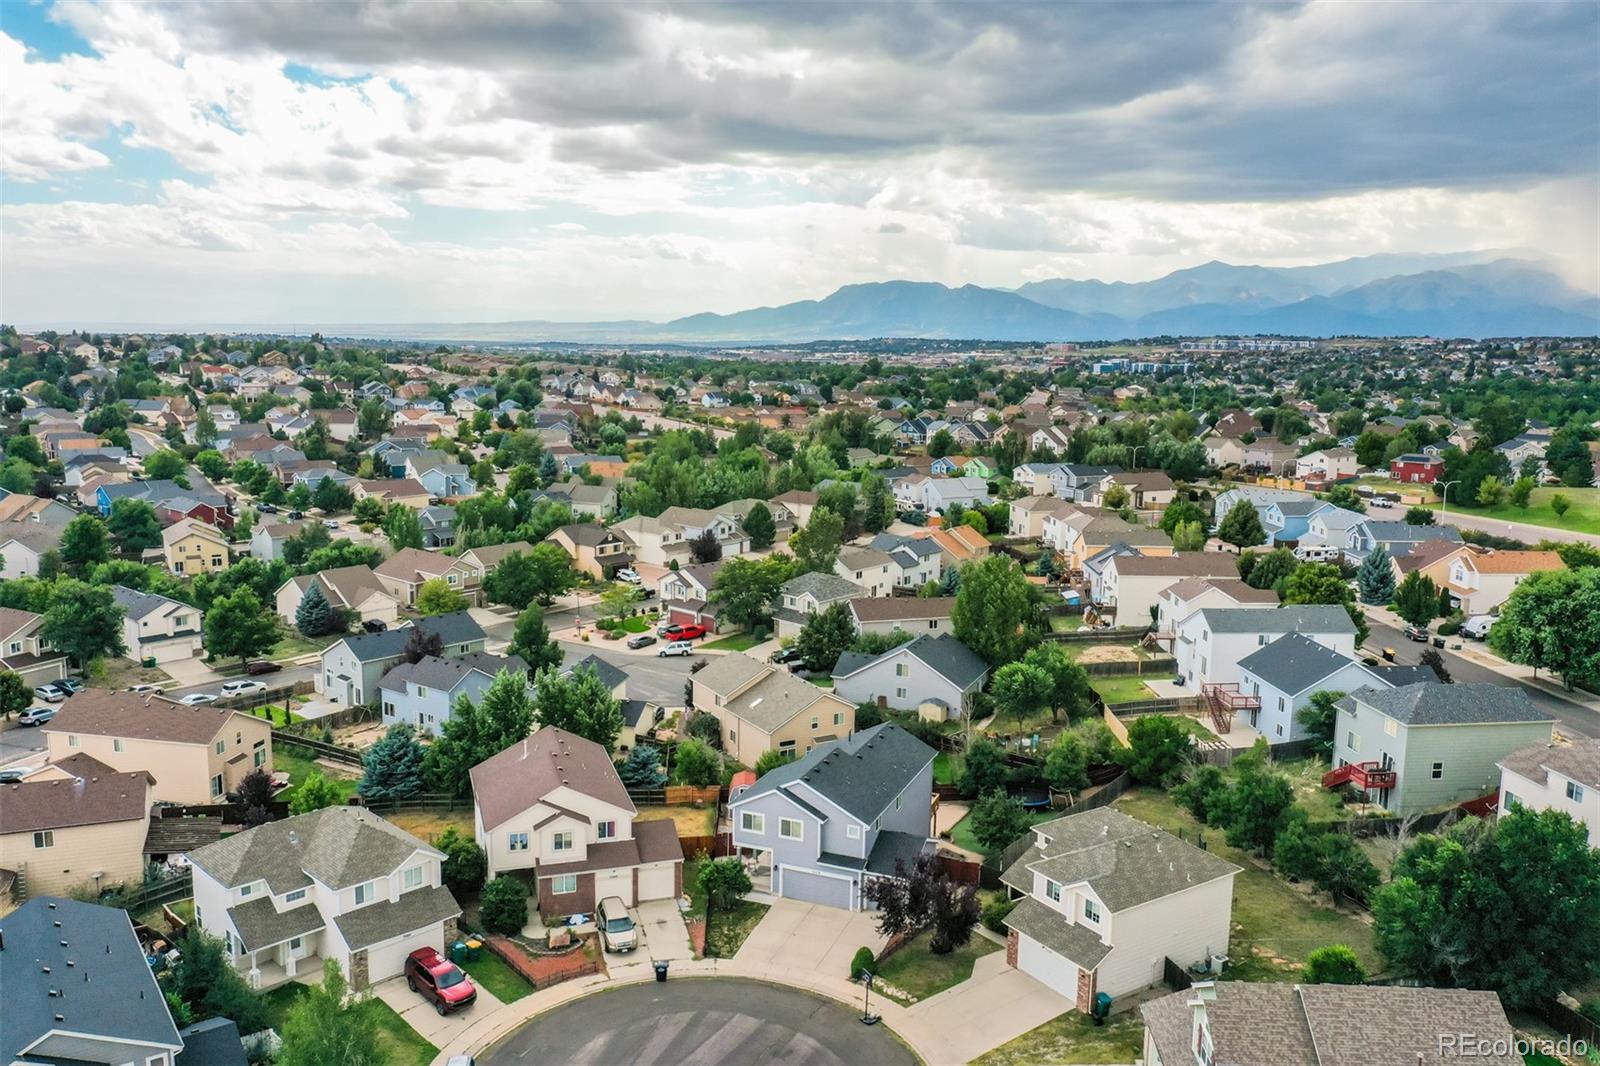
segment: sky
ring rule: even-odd
[[[1600,285],[1600,3],[969,3],[276,3],[241,0],[172,4],[4,0],[0,27],[0,320],[28,325],[421,322],[658,318],[820,298],[841,285],[895,279],[1008,287],[1052,277],[1139,281],[1210,260],[1292,266],[1376,253],[1534,248],[1583,289]]]

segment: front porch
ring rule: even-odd
[[[293,982],[315,985],[322,981],[325,960],[315,954],[288,961],[288,965],[269,959],[246,968],[245,977],[257,991],[266,991]],[[263,956],[271,952],[262,952]]]
[[[769,850],[746,847],[740,847],[736,853],[751,881],[753,891],[771,894],[772,889],[772,858]]]

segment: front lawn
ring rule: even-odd
[[[274,798],[283,802],[290,802],[296,790],[313,771],[319,772],[339,790],[339,802],[343,803],[356,794],[358,780],[353,771],[343,771],[317,763],[313,754],[307,749],[293,746],[279,738],[274,745],[272,763],[274,771],[287,772],[290,778],[290,786]]]
[[[732,910],[715,910],[709,921],[706,954],[711,957],[732,958],[769,909],[768,905],[748,900],[741,900]]]
[[[957,846],[973,852],[988,855],[1003,849],[991,849],[983,847],[972,834],[971,826],[972,818],[970,813],[950,829],[950,841]],[[1026,815],[1030,826],[1060,816],[1055,811],[1027,811]]]
[[[1138,676],[1115,676],[1113,677],[1091,677],[1089,686],[1100,695],[1105,703],[1112,705],[1150,700],[1157,698],[1154,692],[1146,686]]]
[[[1135,1009],[1116,1014],[1102,1026],[1096,1026],[1090,1017],[1076,1011],[1069,1011],[1027,1032],[973,1060],[973,1066],[1036,1066],[1041,1063],[1064,1064],[1119,1064],[1132,1062],[1142,1053],[1143,1026],[1141,1013]]]
[[[1000,950],[1000,946],[974,932],[967,944],[943,955],[934,954],[928,947],[929,938],[927,933],[920,933],[877,967],[877,975],[890,985],[907,994],[905,998],[897,997],[901,1002],[912,1003],[925,999],[970,978],[977,958]]]
[[[486,948],[480,951],[478,959],[462,964],[464,969],[476,985],[486,990],[504,1003],[509,1003],[521,998],[533,991],[533,986],[499,957]]]
[[[386,1066],[429,1066],[439,1049],[424,1039],[390,1007],[376,996],[369,996],[351,1009],[374,1019],[378,1029],[378,1043]],[[296,999],[307,991],[309,986],[298,982],[291,982],[263,993],[262,997],[266,1004],[270,1026],[281,1034],[289,1008]]]
[[[715,650],[733,652],[745,652],[764,640],[755,633],[736,633],[701,645],[702,650]]]
[[[679,837],[702,837],[715,835],[716,825],[716,809],[713,804],[697,808],[689,805],[675,806],[639,806],[635,822],[666,820],[674,822]]]
[[[1265,981],[1294,980],[1311,951],[1326,944],[1345,944],[1353,950],[1369,973],[1380,973],[1383,966],[1374,946],[1372,927],[1355,916],[1327,907],[1325,895],[1311,895],[1257,866],[1243,853],[1227,845],[1220,830],[1202,826],[1164,792],[1139,787],[1126,793],[1113,804],[1124,813],[1175,834],[1180,832],[1192,844],[1202,831],[1206,849],[1242,868],[1235,878],[1230,961],[1223,974],[1227,979]]]

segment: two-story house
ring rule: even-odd
[[[0,608],[0,669],[15,672],[30,688],[64,678],[67,672],[67,657],[62,653],[49,647],[39,636],[44,616],[31,612],[13,608]]]
[[[1032,826],[1032,843],[1002,874],[1001,880],[1019,901],[1007,918],[1007,962],[1076,1003],[1080,1011],[1088,1014],[1099,991],[1118,998],[1160,983],[1167,958],[1184,967],[1228,953],[1234,877],[1241,868],[1109,806]]]
[[[1052,514],[1065,513],[1073,509],[1072,505],[1048,495],[1031,495],[1010,501],[1008,535],[1014,538],[1042,539],[1045,519]]]
[[[228,959],[258,989],[284,983],[330,959],[339,963],[355,991],[402,974],[407,955],[426,946],[445,952],[456,938],[461,908],[442,881],[442,853],[367,810],[355,807],[335,806],[249,829],[193,851],[195,921],[203,930],[224,941]]]
[[[632,542],[605,527],[589,523],[576,523],[557,528],[547,537],[547,541],[557,544],[571,558],[574,569],[599,581],[610,580],[618,570],[632,566],[634,559],[632,552]]]
[[[1348,529],[1345,557],[1352,563],[1359,564],[1375,547],[1382,546],[1392,558],[1407,554],[1426,541],[1435,540],[1460,544],[1464,542],[1458,529],[1448,525],[1420,525],[1401,522],[1387,522],[1368,519]]]
[[[1518,805],[1534,810],[1556,809],[1564,812],[1587,827],[1590,846],[1600,847],[1600,739],[1584,738],[1565,743],[1540,743],[1517,749],[1500,760],[1500,792],[1498,810],[1503,814]]]
[[[1246,706],[1248,725],[1274,744],[1304,739],[1311,735],[1297,715],[1318,691],[1349,692],[1361,688],[1385,689],[1393,687],[1377,670],[1293,631],[1260,648],[1238,662],[1239,692],[1256,698],[1254,706]]]
[[[1161,591],[1157,598],[1157,616],[1155,634],[1157,641],[1173,641],[1177,624],[1198,610],[1208,607],[1276,606],[1279,598],[1271,589],[1256,589],[1237,578],[1192,578],[1176,582]]]
[[[1316,450],[1299,457],[1295,465],[1295,476],[1300,480],[1336,481],[1356,476],[1359,466],[1355,453],[1351,448],[1334,447]]]
[[[947,513],[954,509],[964,510],[977,506],[986,506],[992,502],[986,482],[980,477],[959,476],[944,478],[930,478],[920,485],[920,506],[928,513]]]
[[[311,521],[283,522],[263,521],[253,528],[250,541],[250,553],[253,558],[266,562],[278,561],[284,559],[284,547],[288,540],[316,524]]]
[[[397,552],[373,570],[380,583],[400,605],[409,607],[415,605],[417,594],[423,584],[430,580],[443,579],[450,588],[460,591],[464,590],[472,569],[461,559],[415,548],[405,548]]]
[[[271,725],[264,719],[213,705],[188,706],[158,695],[85,688],[62,703],[59,713],[42,727],[50,761],[57,764],[75,754],[85,754],[119,773],[147,770],[156,775],[153,799],[191,806],[219,802],[253,769],[272,770]]]
[[[483,586],[485,580],[505,559],[514,554],[531,554],[534,546],[524,541],[513,541],[500,544],[475,547],[462,552],[457,558],[464,569],[460,589],[472,604],[484,603]]]
[[[191,576],[195,574],[217,572],[231,564],[231,550],[226,536],[218,528],[192,518],[185,518],[162,530],[163,553],[167,567],[174,574]]]
[[[808,572],[791,579],[781,586],[778,603],[772,614],[776,623],[776,634],[781,640],[797,636],[811,616],[824,610],[833,604],[863,596],[863,590],[853,583],[833,573]]]
[[[0,786],[0,869],[11,871],[26,896],[61,895],[141,883],[145,866],[144,846],[150,818],[153,777],[146,771],[118,772],[83,753],[47,766],[18,782]]]
[[[1509,598],[1516,585],[1531,574],[1562,569],[1564,564],[1559,554],[1554,551],[1489,550],[1460,552],[1450,561],[1446,585],[1456,606],[1469,616],[1494,612]]]
[[[317,689],[332,701],[351,706],[375,703],[378,699],[378,686],[385,673],[401,660],[414,628],[440,638],[442,658],[454,658],[485,651],[486,635],[466,610],[419,618],[415,622],[377,633],[345,636],[324,650],[314,681]]]
[[[313,584],[317,585],[325,599],[333,608],[347,612],[352,621],[362,623],[373,621],[391,625],[399,619],[399,603],[389,587],[379,579],[371,567],[363,564],[320,571],[312,574],[293,577],[277,590],[275,597],[275,612],[286,626],[294,627],[306,593]]]
[[[888,553],[871,548],[845,547],[837,556],[834,566],[834,573],[839,577],[854,584],[868,596],[881,597],[892,596],[901,568]]]
[[[127,910],[49,896],[38,896],[4,917],[3,946],[0,950],[0,988],[4,989],[4,1024],[0,1024],[0,1061],[10,1064],[56,1063],[172,1066],[184,1046]]]
[[[657,582],[657,590],[664,619],[669,623],[686,625],[703,624],[714,633],[717,628],[715,613],[709,604],[717,573],[725,563],[721,559],[715,562],[684,566],[665,572]]]
[[[475,839],[487,854],[489,878],[511,871],[531,871],[535,883],[538,910],[546,920],[594,910],[600,900],[616,895],[629,905],[652,900],[675,899],[682,894],[683,853],[672,821],[636,821],[637,811],[609,755],[599,744],[548,725],[472,768]]]
[[[378,682],[379,701],[385,726],[408,723],[419,731],[437,736],[451,717],[457,698],[464,696],[475,702],[479,701],[501,671],[509,671],[526,679],[528,665],[518,656],[504,657],[482,653],[473,653],[457,658],[425,657],[415,663],[401,662],[389,669]]]
[[[712,510],[682,507],[669,507],[656,517],[636,515],[611,525],[611,530],[632,542],[636,560],[646,564],[665,567],[675,560],[683,566],[690,558],[690,542],[709,532],[715,537],[724,558],[747,553],[750,548],[749,539],[735,518]]]
[[[988,665],[950,632],[934,636],[925,634],[876,656],[849,650],[841,654],[833,672],[834,692],[854,705],[870,702],[895,710],[918,711],[927,703],[943,706],[942,719],[956,718],[969,709],[988,678]]]
[[[476,494],[477,488],[465,464],[449,461],[442,453],[434,451],[414,452],[407,456],[403,476],[416,480],[427,490],[431,497],[441,499],[467,497]]]
[[[1356,627],[1343,605],[1292,605],[1274,608],[1248,608],[1206,607],[1177,622],[1173,653],[1177,661],[1177,672],[1184,684],[1198,690],[1207,685],[1235,685],[1238,681],[1238,661],[1283,635],[1295,631],[1352,659],[1355,653]]]
[[[955,597],[856,597],[849,600],[851,615],[858,633],[889,634],[898,629],[913,636],[946,634],[952,632],[951,615],[955,601]]]
[[[743,653],[732,653],[713,660],[708,666],[691,675],[693,704],[698,713],[712,713],[721,723],[724,751],[743,764],[753,766],[764,752],[771,750],[800,755],[825,741],[847,737],[854,731],[855,705],[835,693],[797,678],[783,667],[761,662]]]
[[[919,590],[931,582],[939,582],[943,576],[943,553],[938,543],[929,536],[908,536],[881,532],[868,543],[869,549],[886,553],[896,568],[891,571],[895,588],[913,591]]]
[[[818,746],[800,758],[769,771],[729,803],[736,853],[755,861],[759,886],[778,896],[853,910],[864,909],[863,885],[871,878],[896,876],[898,866],[909,866],[932,845],[932,749],[893,723],[885,723],[847,738]]]
[[[1197,578],[1222,580],[1238,578],[1236,557],[1226,553],[1201,551],[1176,554],[1147,555],[1136,553],[1119,554],[1108,561],[1102,572],[1100,586],[1095,602],[1113,612],[1119,626],[1144,626],[1157,620],[1160,593],[1181,580]]]
[[[124,613],[122,628],[125,657],[138,663],[152,658],[157,663],[167,663],[203,656],[203,613],[197,608],[165,596],[118,586],[112,590],[114,600]]]
[[[8,580],[38,575],[40,559],[50,552],[59,549],[65,527],[58,525],[22,523],[8,523],[0,527],[0,579]]]
[[[1401,816],[1475,799],[1497,790],[1501,777],[1499,762],[1522,747],[1551,742],[1553,717],[1534,708],[1521,686],[1486,684],[1432,684],[1424,682],[1385,690],[1361,689],[1339,701],[1332,756],[1335,769],[1323,778],[1326,788],[1351,787],[1362,793],[1365,800]]]

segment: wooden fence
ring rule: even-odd
[[[1065,643],[1123,643],[1140,640],[1151,630],[1147,625],[1134,627],[1114,627],[1099,629],[1082,629],[1044,634],[1044,639]]]
[[[224,824],[231,825],[243,824],[248,810],[243,804],[231,803],[218,803],[207,805],[164,805],[153,809],[152,816],[158,820],[188,818],[207,818],[220,816]],[[271,801],[264,806],[273,821],[288,817],[288,803],[279,801]]]
[[[697,787],[682,785],[669,785],[659,789],[627,788],[628,796],[636,805],[653,806],[671,806],[714,805],[719,801],[721,790],[718,786]]]
[[[131,914],[138,914],[158,905],[170,903],[193,895],[193,872],[185,872],[157,882],[150,882],[122,894],[116,905],[120,906]]]
[[[1583,1041],[1589,1049],[1600,1048],[1600,1026],[1582,1014],[1569,1008],[1554,999],[1532,1007],[1534,1012],[1540,1015],[1553,1028],[1568,1035],[1575,1041]]]
[[[731,833],[719,833],[711,836],[680,836],[679,841],[684,858],[691,860],[703,852],[712,858],[719,858],[728,856],[734,853]]]
[[[449,812],[459,808],[472,809],[471,799],[458,798],[446,793],[420,793],[409,797],[376,799],[369,800],[352,797],[352,804],[357,803],[378,814],[389,814],[404,811]]]
[[[363,766],[363,753],[275,727],[273,731],[273,744],[297,746],[313,753],[315,757],[358,767]]]
[[[1090,676],[1135,676],[1150,675],[1171,677],[1175,674],[1177,665],[1175,658],[1168,656],[1161,656],[1142,660],[1138,659],[1110,662],[1080,663],[1081,668]]]

